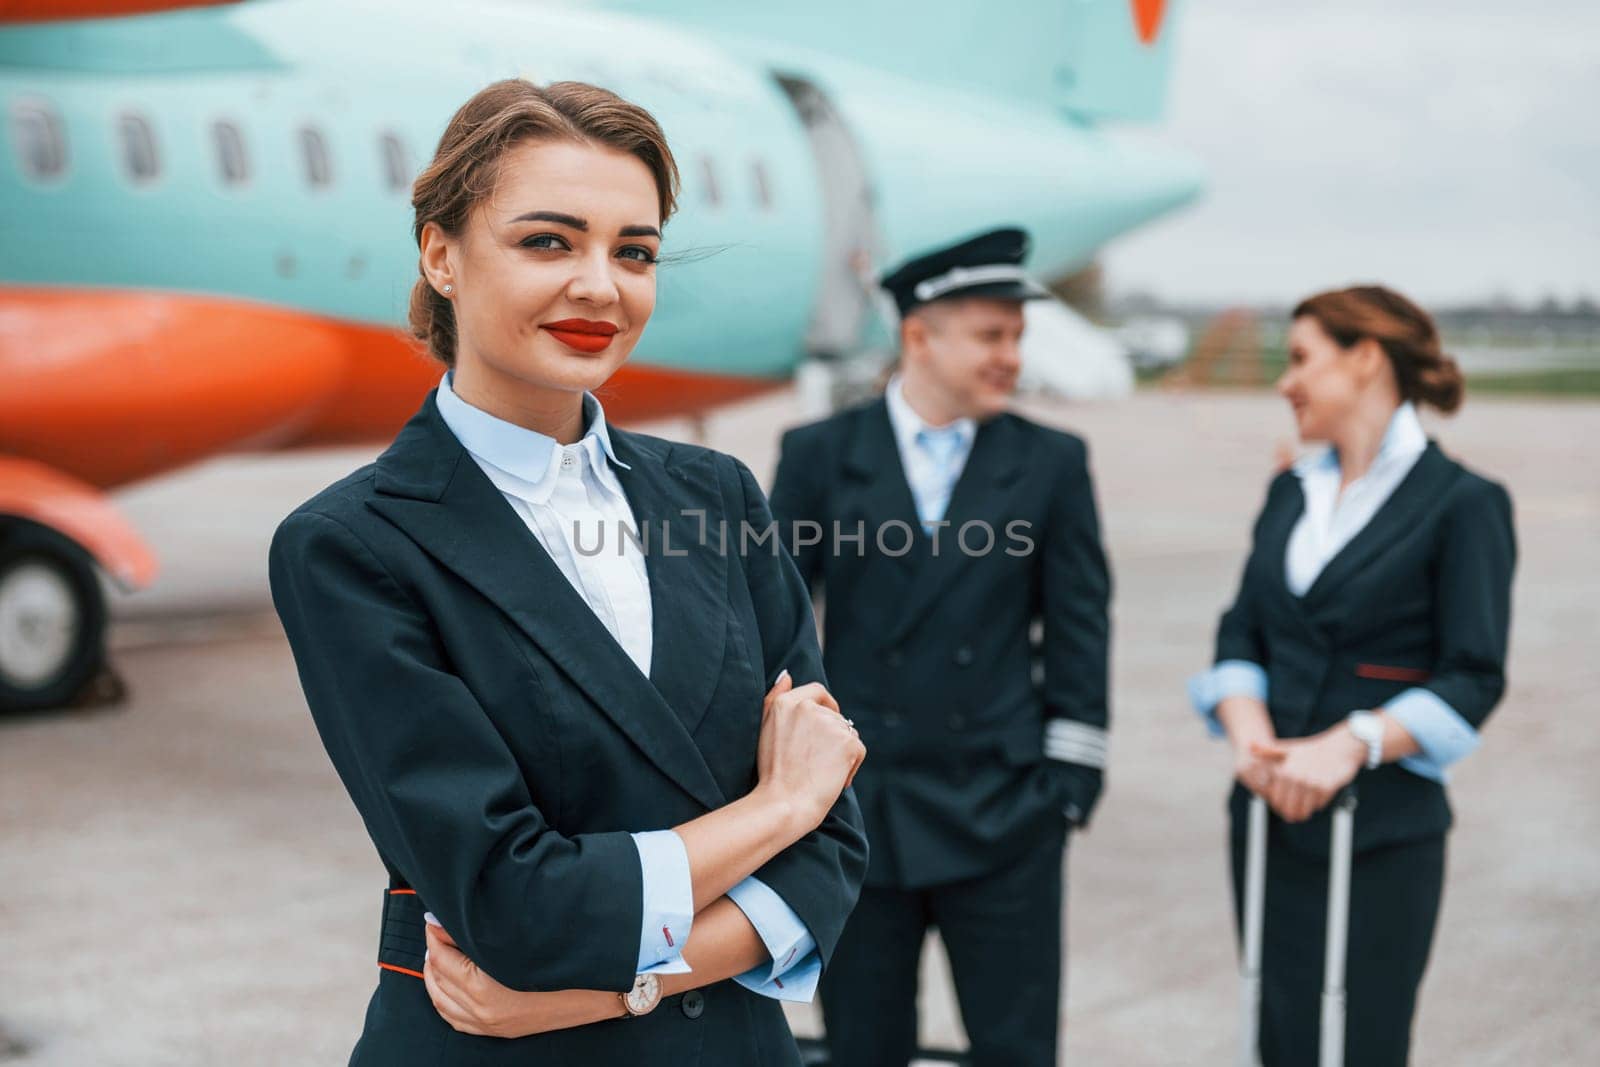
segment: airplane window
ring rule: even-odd
[[[308,183],[315,187],[323,187],[332,183],[331,161],[326,140],[320,130],[314,127],[304,127],[298,132]]]
[[[227,185],[245,184],[249,177],[248,157],[242,133],[237,125],[232,122],[223,120],[215,122],[212,127],[212,132],[222,179]]]
[[[12,111],[12,130],[16,151],[23,173],[32,179],[39,180],[58,178],[65,172],[67,161],[67,150],[64,130],[59,115],[41,103],[18,104]]]
[[[770,179],[763,160],[755,159],[752,168],[756,200],[759,207],[764,210],[770,210],[773,206],[773,200]]]
[[[385,132],[380,138],[380,145],[387,187],[393,192],[410,188],[414,174],[414,168],[406,145],[398,135],[392,132]]]
[[[119,137],[124,164],[130,177],[137,182],[147,182],[157,178],[159,171],[159,160],[153,131],[147,119],[142,115],[130,112],[122,114],[118,121]]]
[[[708,156],[701,156],[702,179],[704,184],[704,200],[710,206],[718,206],[721,201],[720,189],[716,174],[714,161]]]

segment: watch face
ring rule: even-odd
[[[625,1000],[628,1010],[635,1015],[646,1014],[654,1008],[660,996],[660,983],[656,975],[652,974],[637,975],[634,987],[626,996]]]

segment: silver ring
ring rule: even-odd
[[[846,725],[852,729],[855,729],[854,724],[852,719],[845,717],[844,720],[845,725]]]

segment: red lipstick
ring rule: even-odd
[[[606,321],[574,318],[542,324],[540,328],[545,330],[568,347],[590,354],[598,353],[608,347],[619,329],[616,325]]]

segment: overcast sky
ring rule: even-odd
[[[1265,0],[1183,0],[1176,26],[1177,57],[1161,136],[1199,156],[1209,173],[1208,189],[1195,205],[1112,244],[1103,255],[1110,291],[1149,290],[1170,301],[1289,301],[1317,289],[1359,280],[1384,280],[1428,303],[1477,300],[1500,291],[1528,301],[1553,293],[1566,302],[1582,292],[1600,298],[1600,6],[1589,0],[1333,0],[1312,4]]]

